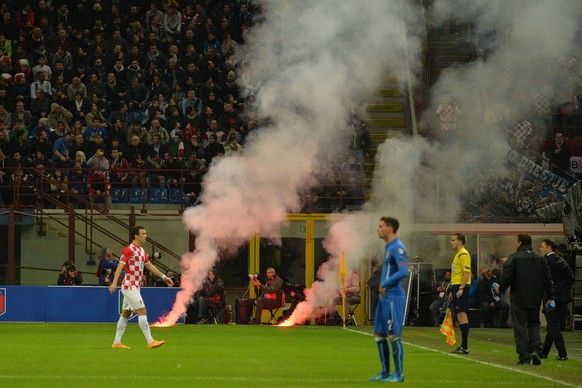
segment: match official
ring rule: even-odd
[[[452,299],[451,308],[456,315],[461,330],[462,338],[461,346],[454,350],[453,353],[464,354],[469,354],[468,342],[469,324],[467,312],[469,308],[469,287],[465,287],[471,284],[471,257],[465,247],[465,236],[460,233],[454,233],[451,237],[450,244],[456,253],[453,260],[451,268],[451,295]]]

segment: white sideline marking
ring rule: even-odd
[[[566,386],[572,387],[576,387],[576,385],[545,376],[533,373],[520,369],[507,366],[474,359],[469,357],[465,356],[458,355],[453,353],[449,353],[410,343],[403,341],[402,342],[410,346],[429,351],[474,362],[484,365],[490,366],[514,372],[520,373],[526,375],[543,379]],[[373,336],[373,334],[368,333],[357,330],[346,328],[343,329],[356,333],[361,334],[368,336]]]

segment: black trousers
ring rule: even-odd
[[[534,353],[541,354],[542,350],[542,343],[540,333],[539,307],[533,308],[522,308],[512,304],[511,307],[511,312],[514,328],[514,334],[517,354],[518,353],[520,362],[529,362],[531,359],[531,354]]]
[[[493,302],[496,307],[491,307],[488,302],[481,302],[481,306],[483,310],[483,321],[486,326],[493,326],[493,311],[501,310],[501,320],[500,324],[502,327],[507,325],[507,321],[509,316],[509,305],[503,301],[499,300]]]
[[[553,343],[555,345],[558,352],[558,356],[563,357],[567,356],[566,348],[562,333],[563,328],[562,323],[563,318],[567,313],[568,309],[567,307],[568,303],[560,302],[556,302],[556,307],[552,310],[545,313],[547,324],[547,331],[542,348],[543,354],[547,355],[550,351]]]

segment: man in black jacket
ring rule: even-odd
[[[571,299],[571,287],[574,282],[574,276],[566,261],[561,257],[555,254],[556,244],[552,239],[544,239],[541,244],[540,249],[541,254],[545,257],[549,267],[555,290],[555,298],[556,308],[545,312],[547,323],[547,331],[540,356],[542,358],[547,358],[553,342],[558,352],[557,360],[562,361],[568,360],[566,348],[562,334],[563,328],[568,310],[567,306]]]
[[[505,263],[500,285],[495,288],[497,293],[504,292],[507,288],[511,287],[510,299],[516,349],[519,356],[518,364],[527,365],[531,362],[535,365],[541,365],[540,355],[542,351],[542,344],[540,334],[539,310],[542,299],[547,299],[546,306],[554,300],[554,289],[549,269],[545,259],[539,254],[532,250],[532,242],[530,234],[518,234],[516,245],[517,251],[510,256]]]

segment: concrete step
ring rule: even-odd
[[[397,97],[401,98],[403,97],[403,93],[400,89],[392,88],[381,88],[376,90],[374,94],[377,96],[384,97]]]
[[[406,128],[406,121],[404,117],[399,118],[391,118],[369,119],[365,119],[364,122],[370,129],[375,128]]]
[[[400,113],[404,112],[404,104],[400,103],[376,103],[374,104],[368,104],[366,107],[366,113]]]

